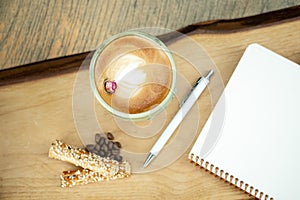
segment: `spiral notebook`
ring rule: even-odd
[[[189,159],[224,179],[234,184],[238,187],[260,199],[300,199],[299,185],[300,177],[299,171],[300,167],[300,66],[293,62],[257,44],[248,46],[227,85],[190,152]]]

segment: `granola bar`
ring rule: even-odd
[[[58,140],[56,140],[51,146],[49,152],[49,157],[60,160],[69,162],[75,165],[98,173],[102,176],[108,179],[112,179],[116,176],[121,172],[130,175],[131,173],[131,169],[129,163],[126,161],[119,162],[108,158],[101,157],[93,153],[91,153],[83,149],[71,146],[64,143]]]
[[[90,183],[113,180],[121,178],[125,178],[129,176],[129,174],[122,170],[117,173],[116,175],[108,177],[103,176],[101,173],[92,171],[88,169],[78,169],[80,170],[68,171],[64,171],[62,175],[61,176],[61,187],[72,187],[78,185],[82,185]]]

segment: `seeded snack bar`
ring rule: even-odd
[[[70,171],[64,171],[62,175],[61,176],[61,187],[72,187],[78,185],[82,185],[90,183],[113,180],[121,178],[125,178],[129,176],[129,174],[122,170],[120,171],[115,175],[110,177],[106,177],[101,174],[102,173],[92,171],[88,169],[78,169],[80,170]]]
[[[118,161],[106,158],[101,157],[93,153],[91,153],[83,149],[74,147],[66,144],[58,140],[56,140],[51,146],[49,152],[49,157],[60,160],[69,162],[75,165],[98,173],[102,176],[108,179],[112,179],[120,174],[125,174],[130,175],[131,171],[130,164],[126,161],[118,162]]]

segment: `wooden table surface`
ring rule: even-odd
[[[203,0],[182,1],[174,0],[148,0],[144,1],[130,0],[121,1],[113,0],[91,0],[87,1],[81,0],[66,1],[60,0],[55,1],[41,0],[37,1],[23,0],[0,0],[0,69],[8,68],[53,58],[85,52],[95,49],[103,40],[109,36],[132,28],[151,27],[160,27],[175,30],[198,22],[216,19],[230,19],[263,13],[300,4],[300,0],[253,0],[249,1],[241,0],[215,0],[211,1]]]
[[[73,165],[48,158],[47,156],[50,145],[55,139],[61,139],[67,143],[77,146],[83,147],[75,126],[72,107],[73,87],[79,67],[88,54],[81,54],[42,62],[0,72],[0,193],[0,199],[231,199],[254,199],[252,197],[225,181],[213,176],[212,174],[189,162],[187,158],[190,146],[180,158],[167,167],[154,172],[142,174],[134,174],[127,179],[92,184],[70,188],[60,188],[59,176],[63,170],[75,169]],[[246,47],[254,41],[300,64],[300,40],[299,36],[300,26],[300,7],[296,8],[287,12],[272,14],[267,17],[250,18],[234,21],[219,21],[195,25],[180,30],[186,34],[205,49],[214,62],[222,81],[226,84]],[[220,95],[221,88],[212,81],[211,90],[206,90],[197,102],[201,115],[198,125],[200,130],[212,110],[211,92],[218,91]],[[168,42],[169,49],[177,47],[188,55],[200,56],[181,38],[175,38],[171,33],[160,38]],[[191,85],[199,75],[188,70],[189,64],[179,56],[175,56],[175,61],[181,74],[187,73]],[[105,130],[115,133],[118,141],[125,142],[123,132],[116,126],[110,126],[110,115],[106,112],[100,112],[100,117],[108,119]],[[157,136],[145,143],[144,149],[148,150]],[[204,66],[203,60],[197,64],[206,70],[211,66]],[[172,113],[169,113],[168,119],[172,119]]]

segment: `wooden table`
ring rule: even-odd
[[[106,38],[112,35],[129,29],[145,27],[160,27],[175,30],[198,22],[219,19],[231,19],[259,14],[300,4],[300,0],[253,0],[249,1],[237,0],[216,0],[212,1],[200,0],[196,1],[160,0],[148,0],[144,1],[128,0],[123,1],[113,0],[93,0],[85,1],[79,0],[65,1],[61,0],[55,1],[41,0],[37,1],[21,0],[1,0],[0,5],[0,69],[3,69],[69,55],[90,51],[94,49]]]
[[[135,199],[254,199],[247,194],[225,181],[215,177],[210,173],[189,162],[187,156],[189,149],[175,162],[165,168],[154,172],[143,174],[134,174],[127,179],[92,184],[70,188],[60,188],[59,176],[63,170],[74,169],[73,165],[59,161],[50,159],[47,156],[51,142],[57,139],[61,139],[67,143],[77,146],[83,146],[77,134],[72,115],[72,103],[73,85],[79,66],[88,54],[80,54],[72,56],[51,60],[13,69],[1,71],[0,76],[0,140],[2,141],[0,159],[0,199],[7,199]],[[180,30],[201,45],[208,53],[219,70],[225,85],[229,79],[244,50],[251,43],[256,42],[300,64],[300,42],[299,33],[300,29],[299,6],[290,10],[257,17],[230,21],[216,21],[189,26]],[[210,92],[206,90],[198,104],[201,115],[199,130],[203,126],[211,110]],[[161,36],[164,41],[168,41],[168,45],[179,45],[188,52],[193,53],[193,49],[189,49],[183,42],[172,34]],[[116,127],[111,130],[114,134],[122,132]],[[196,78],[197,74],[191,76],[191,83]],[[216,86],[213,86],[212,91],[220,89]],[[177,63],[183,63],[180,59],[176,58]],[[184,70],[184,65],[178,65]],[[152,146],[150,141],[148,146]],[[172,118],[171,114],[167,117]]]

